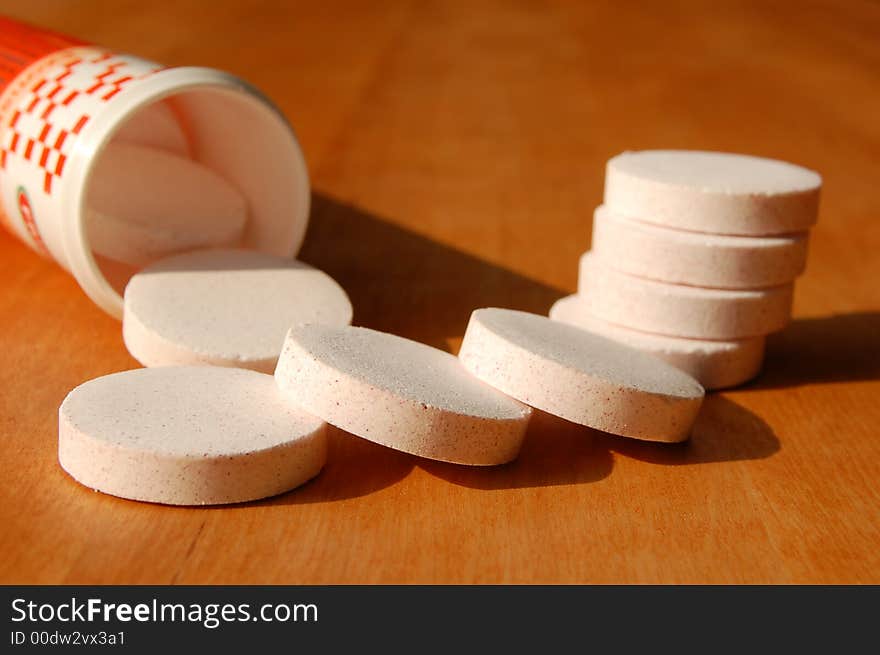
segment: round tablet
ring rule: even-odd
[[[610,267],[631,274],[672,283],[719,288],[742,289],[776,286],[792,281],[803,272],[806,264],[808,233],[765,237],[723,236],[672,229],[630,219],[601,206],[594,213],[592,240],[592,252]]]
[[[211,367],[167,367],[154,369],[137,369],[100,377],[80,385],[68,394],[59,409],[59,460],[62,468],[80,483],[101,492],[129,499],[175,505],[195,505],[235,503],[276,495],[296,487],[317,475],[325,463],[327,449],[325,423],[288,405],[278,393],[271,376],[246,370]]]
[[[615,434],[650,441],[677,442],[687,439],[704,396],[704,389],[692,377],[660,360],[637,350],[578,328],[525,312],[493,308],[473,311],[458,357],[466,369],[483,381],[529,405],[573,422]]]
[[[571,295],[558,300],[550,309],[549,317],[554,320],[573,325],[639,350],[659,358],[694,377],[706,390],[737,386],[758,375],[762,365],[765,345],[765,337],[755,337],[738,340],[708,340],[681,338],[648,333],[611,324],[593,315],[588,296]]]
[[[753,290],[735,290],[713,289],[660,282],[620,272],[605,265],[589,251],[581,256],[578,289],[581,294],[590,297],[593,312],[598,317],[615,324],[643,331],[673,336],[703,339],[739,339],[769,334],[782,329],[790,322],[793,291],[793,283]]]
[[[692,151],[655,150],[623,153],[607,161],[604,203],[613,211],[645,221],[682,229],[721,234],[760,235],[802,232],[811,227],[817,219],[821,177],[811,170],[781,161],[738,154]]]
[[[92,248],[96,253],[119,262],[141,266],[165,255],[198,248],[233,244],[241,238],[247,217],[247,204],[241,193],[213,171],[191,160],[154,148],[126,143],[115,142],[108,145],[99,155],[90,177],[86,202],[87,235]]]
[[[352,317],[352,307],[344,290],[328,275],[301,262],[252,251],[219,249],[193,252],[161,260],[133,276],[126,287],[124,296],[123,337],[129,352],[145,366],[202,364],[248,368],[268,373],[273,371],[290,324],[307,321],[339,325],[348,324]]]
[[[507,462],[517,457],[532,409],[470,376],[454,356],[426,345],[366,328],[300,325],[290,328],[275,374],[277,384],[288,400],[343,430],[388,447],[426,458],[466,465],[495,465]]]

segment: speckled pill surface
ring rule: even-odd
[[[337,327],[313,324],[295,326],[290,329],[275,374],[277,385],[290,402],[342,429],[378,444],[426,458],[460,464],[480,466],[501,464],[513,460],[518,454],[531,413],[530,408],[478,380],[466,372],[456,357],[432,347],[393,335],[359,327]]]
[[[737,289],[758,288],[781,285],[792,281],[803,272],[806,264],[808,233],[764,237],[722,236],[667,228],[631,219],[601,206],[594,213],[592,240],[592,252],[607,265],[620,271],[660,281],[697,286]]]
[[[738,340],[708,340],[681,338],[648,333],[612,324],[596,317],[592,312],[588,296],[570,295],[559,300],[550,308],[549,317],[554,320],[573,325],[637,349],[659,358],[694,377],[706,389],[716,389],[737,386],[755,377],[760,371],[763,362],[765,337],[755,337]]]
[[[793,291],[793,283],[753,290],[736,290],[714,289],[659,282],[617,271],[604,264],[589,251],[581,256],[578,289],[580,294],[590,297],[593,313],[608,322],[642,331],[680,337],[728,340],[765,335],[782,329],[790,322]]]
[[[651,441],[678,442],[688,438],[704,396],[704,389],[695,379],[663,361],[612,340],[535,314],[503,309],[487,308],[474,311],[464,337],[459,356],[464,367],[478,378],[528,405],[577,423],[622,436]]]
[[[267,373],[273,373],[289,325],[303,321],[344,325],[352,320],[352,306],[344,290],[324,272],[300,262],[249,250],[218,249],[198,251],[163,259],[138,273],[129,281],[124,294],[123,335],[126,346],[133,357],[146,366],[189,365],[210,365],[248,368]]]
[[[212,170],[186,158],[155,148],[120,142],[110,143],[99,155],[90,177],[87,195],[86,225],[89,242],[96,253],[115,261],[142,266],[166,255],[198,248],[235,244],[241,237],[247,218],[247,202],[241,193]]]
[[[130,370],[101,377],[82,384],[69,393],[59,408],[59,462],[63,469],[84,486],[122,498],[174,505],[197,505],[237,503],[280,494],[298,486],[316,476],[325,463],[327,450],[325,422],[288,405],[277,391],[271,376],[247,370],[211,367],[166,367]]]
[[[653,150],[622,153],[609,160],[606,167],[604,204],[615,212],[642,220],[681,229],[720,234],[757,235],[793,233],[807,230],[816,222],[822,180],[818,173],[796,165],[776,160],[739,154],[680,150]]]

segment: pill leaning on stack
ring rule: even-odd
[[[569,323],[641,349],[695,375],[706,388],[721,388],[743,383],[759,373],[766,335],[784,328],[790,320],[794,281],[805,269],[809,228],[816,222],[821,179],[817,173],[789,163],[744,155],[692,151],[645,151],[624,153],[611,159],[607,164],[604,204],[595,210],[592,249],[581,257],[578,294],[559,301],[549,312],[553,319]]]
[[[622,436],[649,441],[677,442],[687,439],[704,396],[704,390],[694,378],[674,367],[627,346],[597,335],[529,313],[495,308],[486,308],[473,311],[464,337],[459,357],[465,368],[481,380],[532,406],[570,421]]]

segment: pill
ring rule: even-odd
[[[246,370],[214,367],[168,367],[152,369],[136,369],[108,375],[86,382],[69,393],[59,408],[59,463],[79,483],[105,493],[129,499],[174,505],[195,505],[235,503],[276,495],[297,487],[317,475],[326,462],[326,423],[287,404],[276,389],[271,376]]]
[[[348,324],[352,317],[352,306],[344,290],[328,275],[302,262],[253,251],[233,249],[217,249],[191,252],[161,260],[134,275],[125,288],[123,308],[123,339],[130,353],[145,366],[206,365],[243,367],[269,373],[273,372],[289,325],[303,321]]]
[[[288,333],[275,375],[278,386],[290,402],[348,432],[379,444],[425,458],[467,465],[494,465],[512,461],[518,454],[532,409],[469,375],[455,356],[429,346],[396,336],[360,327],[338,327],[313,324],[293,326]]]
[[[592,240],[592,252],[607,265],[620,271],[661,281],[698,286],[737,289],[775,286],[790,282],[803,272],[806,264],[808,233],[761,237],[714,235],[667,228],[631,219],[601,206],[594,213]]]
[[[549,315],[551,319],[579,327],[599,335],[619,342],[659,358],[694,377],[706,389],[716,389],[736,386],[750,380],[758,374],[762,366],[765,346],[765,337],[757,337],[735,340],[710,340],[682,338],[648,333],[612,324],[595,316],[592,312],[588,296],[570,295],[559,300],[551,307]]]
[[[753,290],[713,289],[660,282],[620,272],[605,265],[588,251],[581,256],[578,289],[581,294],[590,297],[594,314],[608,322],[638,330],[672,336],[706,339],[739,339],[769,334],[785,327],[790,322],[793,290],[793,283]]]
[[[164,101],[159,101],[146,106],[140,109],[124,121],[113,137],[113,141],[149,146],[187,157],[189,156],[189,147],[187,138],[171,107]]]
[[[132,265],[143,266],[165,255],[198,248],[233,244],[240,239],[247,219],[247,205],[243,196],[225,180],[206,167],[187,159],[153,148],[123,143],[111,143],[99,155],[88,186],[86,205],[86,228],[89,241],[94,252],[110,259]]]
[[[695,231],[722,234],[761,235],[802,232],[816,223],[822,177],[811,170],[781,161],[739,154],[676,150],[655,150],[623,153],[607,161],[604,204],[617,213],[666,226]]]
[[[462,365],[480,380],[529,405],[573,422],[622,436],[651,441],[676,442],[687,439],[704,396],[704,390],[694,378],[661,360],[612,340],[538,315],[506,309],[486,308],[472,312],[459,355]]]

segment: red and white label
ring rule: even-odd
[[[82,44],[74,39],[37,29],[0,17],[0,114],[0,221],[38,252],[52,255],[61,262],[59,230],[49,228],[50,223],[60,221],[62,213],[58,197],[69,157],[82,130],[92,121],[99,120],[104,108],[127,89],[161,69],[156,63]]]

